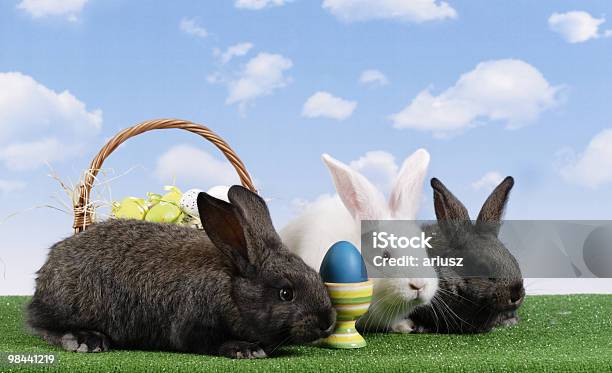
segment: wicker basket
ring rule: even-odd
[[[78,197],[75,202],[74,207],[74,222],[73,226],[75,234],[81,232],[93,223],[94,208],[90,203],[90,194],[96,177],[103,163],[110,154],[121,144],[128,139],[135,136],[152,130],[163,129],[182,129],[196,134],[211,142],[221,151],[234,167],[238,175],[243,186],[256,193],[256,190],[250,176],[241,160],[225,141],[208,128],[202,125],[194,123],[189,121],[177,119],[157,119],[143,122],[120,132],[111,139],[108,142],[100,151],[91,163],[88,171],[82,183],[77,186],[78,190]]]

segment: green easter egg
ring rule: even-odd
[[[146,213],[145,220],[150,222],[167,223],[174,223],[180,221],[182,218],[183,214],[181,209],[172,203],[169,203],[164,201],[160,201],[160,202],[151,207],[149,211]]]
[[[132,197],[128,197],[123,199],[120,203],[116,203],[113,207],[113,214],[116,218],[125,219],[134,219],[141,220],[145,217],[146,211],[146,205],[144,199]]]
[[[162,200],[166,202],[170,202],[178,204],[180,201],[182,197],[182,192],[177,187],[173,186],[165,186],[164,189],[169,192],[165,194],[161,197]]]
[[[148,201],[149,206],[152,206],[156,204],[162,200],[162,196],[160,194],[152,193],[147,193]]]

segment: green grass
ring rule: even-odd
[[[254,371],[267,372],[275,370],[320,372],[325,371],[451,371],[455,372],[532,370],[537,371],[612,371],[612,295],[574,295],[570,296],[529,296],[520,312],[522,320],[518,326],[501,329],[482,335],[410,335],[372,334],[366,335],[368,346],[359,350],[332,350],[306,346],[295,346],[282,348],[278,357],[250,361],[186,354],[161,352],[117,351],[95,354],[84,354],[63,352],[24,332],[22,310],[28,297],[0,297],[0,352],[30,352],[35,353],[54,352],[59,354],[59,362],[49,369],[68,371],[124,371],[128,372],[147,371]],[[0,372],[8,370],[7,366],[0,366]]]

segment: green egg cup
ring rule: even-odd
[[[322,346],[330,348],[343,349],[352,349],[364,347],[367,344],[364,338],[356,330],[355,323],[357,319],[367,312],[371,302],[373,287],[372,280],[358,283],[325,283],[331,298],[334,307],[337,313],[335,331],[321,342]]]

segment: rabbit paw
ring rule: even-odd
[[[511,311],[504,313],[500,314],[494,324],[495,327],[507,327],[517,325],[519,321],[519,318],[516,311]]]
[[[506,326],[513,326],[518,324],[519,322],[519,318],[515,316],[515,317],[510,318],[506,319],[501,322],[501,325]]]
[[[431,333],[431,330],[421,325],[414,324],[412,333],[422,334],[426,334]]]
[[[71,332],[64,334],[61,338],[61,345],[65,350],[73,352],[88,352],[92,353],[109,351],[110,347],[110,339],[105,335],[95,331],[80,331],[72,333]]]
[[[268,356],[263,349],[257,344],[243,341],[230,341],[225,343],[220,347],[219,354],[230,358],[241,359],[245,359],[264,358]]]
[[[507,327],[516,325],[519,323],[519,319],[518,316],[514,315],[514,316],[503,318],[502,318],[498,321],[496,326]]]
[[[404,333],[402,334],[410,333],[414,331],[415,324],[414,323],[411,319],[402,319],[391,324],[391,331],[395,333]]]

